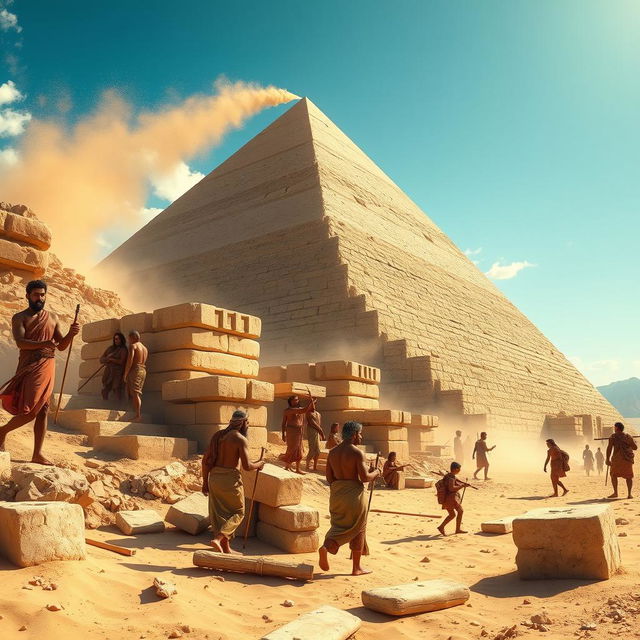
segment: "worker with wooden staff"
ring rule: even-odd
[[[341,545],[349,543],[352,554],[352,575],[357,576],[372,572],[361,567],[361,556],[370,554],[366,540],[366,530],[368,503],[365,484],[373,481],[381,475],[380,469],[367,466],[365,454],[358,446],[362,441],[362,425],[354,420],[344,423],[342,430],[342,442],[329,452],[326,465],[326,479],[330,486],[330,499],[329,506],[331,521],[331,526],[319,551],[319,563],[321,570],[329,571],[328,553],[336,554]]]
[[[245,411],[236,410],[232,415],[232,419],[226,428],[214,434],[202,459],[202,474],[203,478],[202,491],[204,495],[209,497],[209,510],[212,534],[211,545],[217,553],[231,553],[230,542],[245,516],[245,500],[240,465],[247,471],[263,469],[265,463],[261,460],[254,463],[250,462],[247,437],[249,422]]]
[[[77,319],[72,323],[67,334],[63,335],[57,316],[45,309],[48,284],[40,279],[28,282],[26,289],[27,308],[13,316],[12,323],[13,337],[20,352],[16,374],[0,388],[0,396],[3,408],[14,416],[4,426],[0,427],[0,451],[4,450],[6,434],[34,420],[34,446],[32,462],[45,465],[54,465],[42,455],[42,448],[47,429],[47,415],[54,387],[55,369],[55,350],[64,351],[69,347],[80,329]]]
[[[624,424],[620,422],[616,422],[614,426],[615,431],[609,438],[606,454],[606,464],[610,469],[613,493],[607,497],[610,499],[618,498],[618,478],[625,478],[628,491],[628,499],[632,499],[633,476],[634,478],[633,465],[635,456],[634,451],[637,450],[637,446],[632,436],[628,434],[624,433]]]
[[[473,486],[457,479],[456,476],[461,471],[461,465],[456,462],[452,462],[450,466],[450,472],[444,475],[436,484],[438,502],[442,505],[442,509],[449,512],[437,530],[445,537],[445,527],[451,520],[456,519],[456,527],[455,534],[467,533],[467,531],[462,530],[461,525],[464,511],[459,496],[458,491],[463,488]]]

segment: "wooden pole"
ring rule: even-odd
[[[258,480],[259,470],[256,470],[256,473],[251,499],[245,530],[243,544],[243,549],[245,549],[249,531],[253,509],[254,503],[254,499]],[[264,456],[265,450],[262,446],[259,461],[262,461]]]
[[[271,576],[309,581],[313,579],[314,565],[310,564],[290,562],[257,556],[253,557],[219,553],[211,551],[202,550],[194,552],[193,562],[195,566],[217,570]]]
[[[124,556],[132,556],[136,554],[136,550],[122,547],[108,543],[86,538],[86,543],[92,546],[100,548],[114,552]]]
[[[55,413],[54,418],[54,425],[56,425],[62,396],[70,358],[73,341],[73,337],[72,337],[68,347],[68,352],[64,370],[63,375],[61,386]],[[77,322],[80,308],[80,304],[77,304],[75,313],[74,322],[75,323]]]
[[[462,504],[468,484],[463,487],[462,497],[461,495],[460,505],[461,504]],[[468,482],[468,476],[466,479],[466,482]]]
[[[78,392],[92,379],[105,367],[105,364],[102,364],[86,381],[79,387],[78,388]]]
[[[393,511],[377,509],[370,509],[370,512],[397,515],[410,516],[432,518],[438,519],[442,516],[438,515],[435,515],[416,513]]]
[[[607,484],[609,472],[610,465],[606,465],[605,482],[605,486],[606,488]]]

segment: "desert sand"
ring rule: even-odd
[[[603,477],[586,478],[576,462],[566,481],[571,491],[565,498],[547,498],[551,487],[541,468],[543,460],[533,459],[517,474],[496,461],[491,470],[495,480],[477,482],[480,491],[467,491],[464,501],[466,535],[436,536],[437,519],[371,514],[368,535],[372,554],[364,564],[375,572],[368,576],[351,578],[347,549],[332,559],[331,571],[308,583],[203,570],[192,567],[192,551],[207,548],[208,534],[192,537],[169,526],[165,533],[125,537],[114,526],[86,532],[92,537],[138,550],[134,557],[124,557],[90,546],[86,562],[56,562],[21,570],[0,559],[0,632],[3,638],[131,638],[164,639],[185,624],[191,632],[182,631],[184,638],[222,640],[257,638],[302,614],[326,603],[360,616],[363,623],[357,639],[418,638],[449,640],[493,639],[506,627],[517,625],[518,637],[537,637],[541,633],[519,624],[544,611],[552,622],[543,636],[549,640],[573,637],[607,638],[613,635],[623,638],[640,637],[633,620],[640,612],[638,577],[640,508],[637,501],[620,500],[612,503],[616,517],[626,518],[630,524],[618,526],[624,569],[608,581],[520,581],[515,572],[515,547],[510,535],[480,534],[481,521],[557,504],[579,504],[606,495]],[[447,610],[395,619],[366,610],[360,602],[361,589],[433,578],[453,578],[471,587],[469,604]],[[433,489],[377,490],[372,500],[375,508],[441,515]],[[81,437],[60,431],[49,434],[45,450],[55,461],[81,464],[89,455]],[[328,527],[327,490],[323,477],[312,473],[305,477],[304,503],[320,508],[322,533]],[[30,454],[31,434],[27,428],[10,434],[7,443],[15,461],[25,461]],[[316,554],[288,556],[251,537],[244,553],[251,555],[265,554],[318,564]],[[169,600],[160,600],[151,586],[155,576],[175,583],[179,592]],[[117,464],[129,474],[163,466],[167,462],[122,460]],[[46,591],[28,584],[36,575],[57,583],[57,591]],[[621,618],[617,622],[607,599],[622,597]],[[147,505],[164,514],[169,506],[154,500]],[[281,448],[270,444],[268,459],[273,460]],[[595,631],[580,631],[582,623],[595,622]],[[46,609],[49,603],[58,603],[64,608],[54,612]],[[294,607],[283,607],[284,600],[294,601]],[[234,540],[234,549],[241,550],[241,540]],[[462,476],[472,475],[466,466]]]

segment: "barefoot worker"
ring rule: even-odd
[[[135,412],[135,416],[131,422],[141,422],[142,393],[146,377],[146,363],[148,356],[148,350],[146,346],[141,343],[139,331],[131,331],[129,334],[129,350],[124,373],[124,377],[127,387],[127,391],[133,405]]]
[[[204,495],[209,497],[209,511],[212,535],[211,545],[216,552],[231,553],[230,542],[244,517],[245,508],[244,489],[241,476],[240,463],[245,470],[262,470],[265,461],[249,462],[249,450],[247,438],[249,423],[245,412],[238,410],[232,414],[232,419],[225,429],[214,434],[202,460],[202,474],[203,478],[202,491]]]
[[[460,534],[468,532],[461,529],[462,519],[464,511],[459,496],[458,491],[466,486],[471,486],[459,480],[455,477],[461,471],[461,465],[456,462],[452,462],[450,466],[450,472],[444,475],[442,479],[436,483],[436,487],[438,499],[442,506],[448,513],[442,523],[437,528],[440,533],[445,536],[445,526],[455,518],[456,520],[456,528],[455,533]]]
[[[337,446],[341,442],[341,438],[339,432],[340,427],[339,423],[335,422],[331,424],[329,437],[326,442],[325,449],[330,450]]]
[[[293,395],[288,398],[288,405],[283,414],[282,427],[282,440],[286,442],[287,448],[285,453],[280,455],[279,459],[285,462],[285,470],[292,470],[292,466],[295,465],[295,472],[302,475],[305,473],[300,470],[300,463],[304,455],[303,434],[305,415],[315,410],[315,401],[312,397],[306,406],[302,407],[298,395]]]
[[[588,478],[593,469],[594,465],[594,456],[588,444],[586,444],[582,454],[583,458],[584,466],[584,470]]]
[[[26,292],[28,308],[14,315],[12,319],[12,331],[15,342],[20,351],[16,375],[0,389],[0,394],[3,408],[14,416],[0,430],[0,451],[4,450],[6,436],[9,432],[35,420],[34,429],[34,446],[32,462],[49,465],[53,464],[42,455],[42,447],[47,428],[47,414],[54,385],[55,363],[55,350],[66,350],[75,335],[79,334],[79,324],[73,322],[67,334],[63,336],[57,318],[45,309],[47,290],[47,284],[39,279],[27,283]]]
[[[634,451],[638,448],[632,436],[624,433],[624,424],[620,422],[616,422],[614,426],[615,432],[610,436],[606,452],[606,464],[610,466],[611,479],[613,488],[613,492],[608,498],[618,498],[618,478],[625,478],[628,491],[628,499],[632,498],[633,475]]]
[[[313,471],[317,471],[317,465],[320,454],[320,441],[325,441],[325,436],[321,426],[321,414],[315,409],[306,414],[308,449],[306,460],[306,467],[308,472],[313,461]]]
[[[122,333],[118,332],[113,335],[113,344],[107,348],[100,359],[100,363],[104,365],[104,371],[102,377],[102,396],[104,400],[108,400],[110,393],[114,392],[118,400],[122,400],[124,388],[124,376],[125,368],[128,356],[128,351],[125,337]]]
[[[474,479],[478,479],[477,475],[479,471],[484,470],[484,480],[489,480],[488,474],[489,464],[487,453],[495,449],[496,445],[490,448],[488,446],[486,442],[487,436],[487,432],[481,432],[480,437],[475,444],[472,456],[472,458],[476,458],[477,468],[473,475]]]
[[[321,570],[329,571],[328,553],[336,554],[340,547],[348,542],[352,553],[352,576],[362,575],[372,572],[362,568],[360,562],[361,556],[369,554],[366,538],[367,500],[366,484],[380,476],[380,470],[367,466],[364,452],[357,447],[362,441],[362,424],[351,421],[345,423],[342,430],[342,442],[328,453],[326,468],[326,479],[330,486],[330,498],[329,507],[331,519],[331,527],[325,537],[323,545],[319,550],[319,563]]]
[[[563,488],[563,496],[569,491],[559,479],[566,476],[566,472],[570,469],[568,464],[569,458],[568,454],[560,449],[553,439],[547,439],[546,442],[548,449],[547,455],[544,466],[544,471],[546,474],[547,468],[550,462],[550,475],[554,493],[550,497],[558,497],[558,487]]]
[[[604,456],[599,446],[595,454],[595,460],[596,462],[598,475],[601,475],[603,471],[604,467],[604,460],[605,462]]]
[[[386,486],[392,489],[399,489],[400,473],[407,467],[411,465],[407,464],[401,465],[397,463],[397,456],[396,452],[390,452],[383,466],[382,474]]]

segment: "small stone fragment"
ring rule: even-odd
[[[616,525],[622,525],[622,526],[630,524],[629,520],[625,518],[623,518],[619,517],[621,518],[616,518],[615,521]]]
[[[591,631],[596,630],[597,626],[596,624],[592,622],[588,622],[581,625],[580,630],[584,630]]]
[[[430,561],[429,557],[426,556],[419,562],[424,563],[429,563]]]
[[[171,639],[179,638],[183,635],[181,631],[177,629],[176,629],[172,631],[168,637]]]
[[[293,607],[295,603],[293,601],[286,599],[282,604],[282,606],[289,608],[289,607]]]
[[[46,606],[47,610],[55,612],[63,609],[62,605],[58,603],[51,603]]]
[[[177,590],[176,586],[172,583],[163,580],[158,578],[154,578],[153,586],[154,586],[157,595],[162,598],[168,598],[173,595],[177,594]]]

